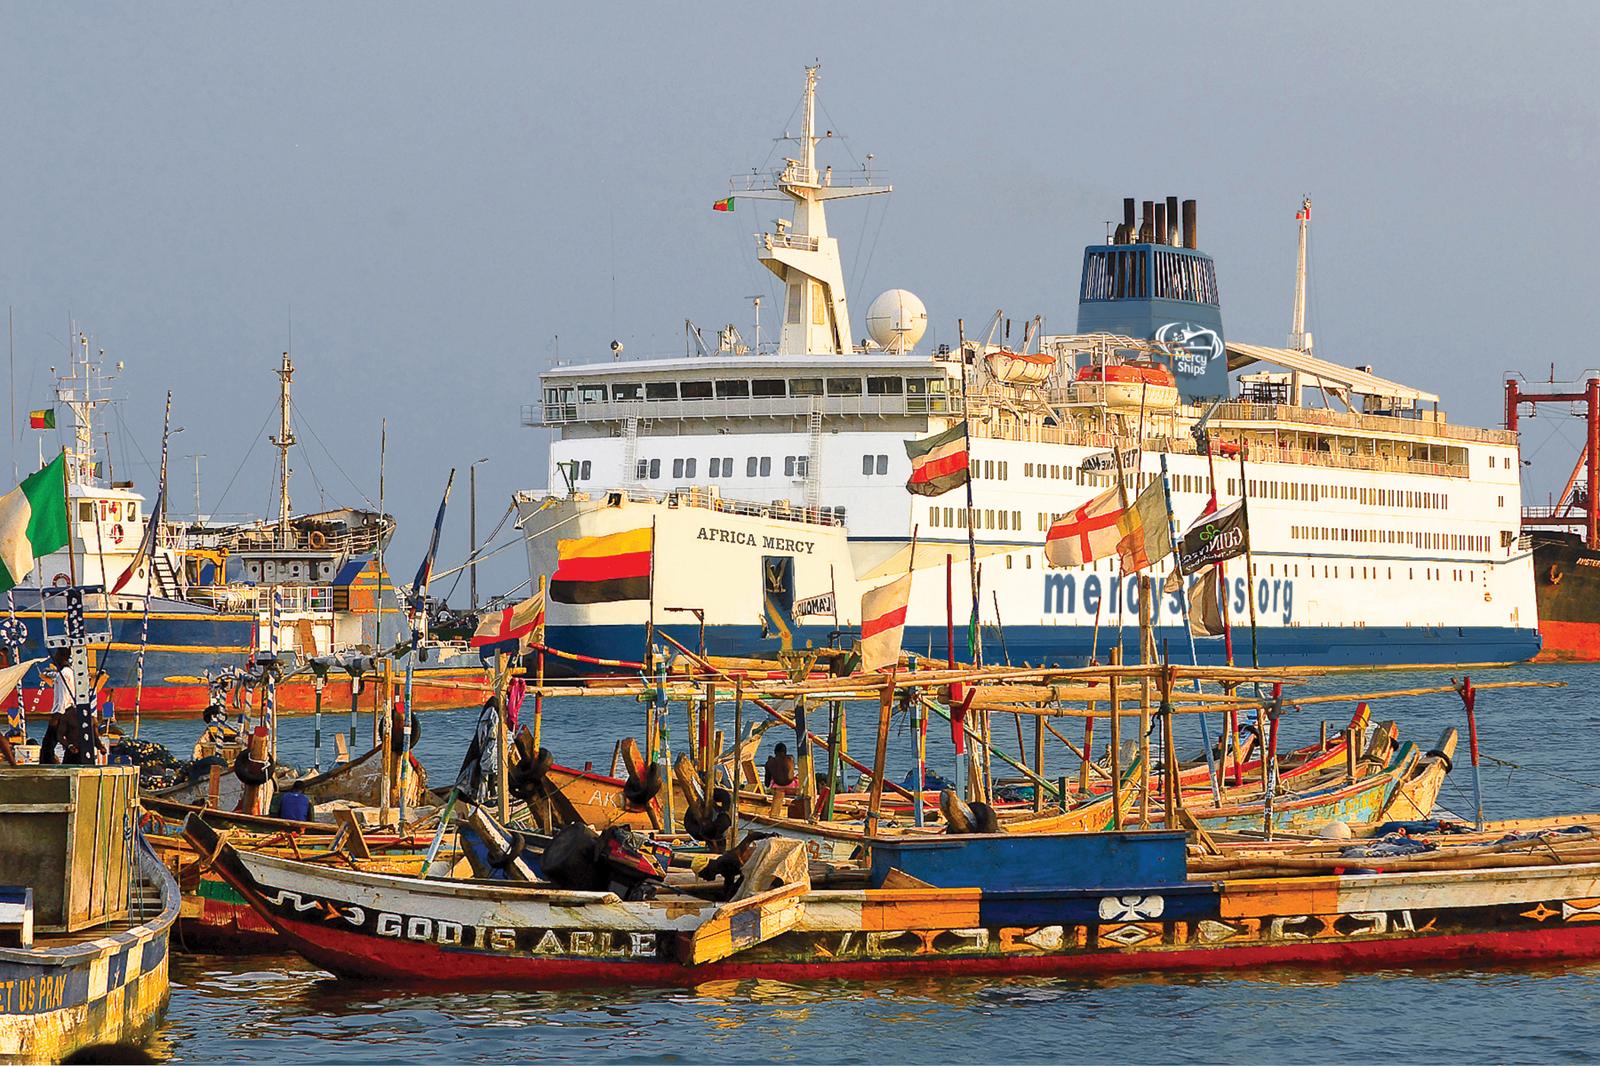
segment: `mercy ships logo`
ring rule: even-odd
[[[1186,322],[1170,322],[1158,328],[1154,337],[1155,341],[1169,348],[1174,353],[1173,368],[1176,373],[1198,377],[1204,375],[1211,360],[1221,358],[1224,353],[1224,345],[1221,337],[1215,330]]]

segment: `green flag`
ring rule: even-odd
[[[0,593],[11,590],[32,570],[36,559],[65,547],[69,539],[66,500],[65,473],[65,457],[64,452],[42,469],[24,480],[21,485],[0,498]]]

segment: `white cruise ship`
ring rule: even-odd
[[[1225,341],[1215,265],[1198,247],[1194,201],[1127,201],[1114,237],[1085,248],[1075,335],[1048,335],[1031,325],[1016,352],[980,338],[959,351],[917,349],[928,318],[914,295],[892,289],[867,311],[868,342],[854,344],[837,242],[826,226],[828,201],[890,191],[817,169],[813,69],[807,71],[799,151],[763,184],[734,194],[790,201],[794,216],[757,239],[757,257],[785,286],[779,337],[772,352],[727,343],[696,357],[558,366],[541,375],[542,403],[524,409],[524,423],[553,430],[547,489],[519,492],[517,502],[534,580],[554,573],[560,540],[653,527],[651,599],[548,606],[548,645],[589,659],[638,661],[648,625],[717,655],[771,654],[785,644],[850,644],[857,632],[862,593],[914,569],[904,648],[942,659],[952,615],[961,658],[970,600],[966,495],[913,496],[903,488],[910,469],[904,444],[968,419],[980,612],[987,661],[1075,664],[1123,639],[1136,655],[1139,583],[1112,559],[1068,570],[1046,568],[1042,549],[1050,522],[1115,484],[1106,458],[1121,448],[1131,494],[1167,466],[1179,527],[1197,518],[1215,486],[1223,506],[1247,492],[1254,572],[1239,558],[1225,566],[1237,661],[1249,662],[1252,599],[1262,664],[1381,665],[1500,663],[1529,659],[1539,648],[1530,548],[1519,537],[1520,465],[1515,434],[1448,423],[1435,395],[1313,356],[1299,298],[1287,348]],[[1191,649],[1176,592],[1151,603],[1158,633],[1185,662]],[[1222,662],[1223,637],[1196,638],[1199,661]],[[792,629],[767,609],[769,596],[795,608]],[[1302,294],[1308,200],[1301,209],[1300,277]],[[1210,434],[1211,457],[1197,446],[1196,425]]]

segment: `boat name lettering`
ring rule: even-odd
[[[1600,559],[1588,558],[1579,558],[1576,563],[1581,566],[1596,567],[1600,567]]]
[[[1097,612],[1113,615],[1120,610],[1138,612],[1140,592],[1138,576],[1132,574],[1120,580],[1112,575],[1046,572],[1043,576],[1043,614],[1081,616],[1086,620],[1093,619]],[[1263,615],[1276,614],[1284,625],[1292,623],[1295,586],[1294,579],[1257,577],[1255,583],[1256,610]],[[1152,599],[1152,621],[1159,623],[1163,616],[1177,623],[1182,610],[1178,592],[1162,592]],[[1229,609],[1238,618],[1248,610],[1248,585],[1243,575],[1229,580]],[[1185,587],[1193,585],[1193,576],[1185,579]]]
[[[66,974],[51,974],[34,976],[0,981],[0,1014],[30,1014],[60,1010],[65,1006]]]
[[[656,955],[656,934],[652,932],[637,932],[621,933],[609,930],[572,930],[565,933],[565,942],[561,931],[547,929],[537,939],[531,951],[538,955],[573,955],[648,958]]]
[[[759,537],[750,532],[701,526],[696,535],[696,540],[729,543],[797,554],[814,554],[815,541],[784,537],[764,534]]]
[[[377,917],[376,932],[379,936],[402,937],[409,940],[459,946],[462,942],[463,926],[458,923],[434,919],[423,916],[407,916],[381,911]]]

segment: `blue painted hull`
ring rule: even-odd
[[[1540,637],[1536,629],[1503,627],[1265,627],[1258,630],[1258,652],[1261,666],[1388,667],[1522,662],[1531,659],[1540,650]],[[1085,665],[1093,648],[1104,663],[1118,638],[1118,629],[1102,627],[1097,636],[1091,626],[1008,625],[1002,642],[996,630],[984,629],[984,657],[987,662],[1073,667]],[[596,658],[638,661],[645,643],[642,625],[552,626],[546,636],[552,648]],[[713,655],[756,656],[775,654],[777,642],[754,625],[707,627],[704,651]],[[946,632],[942,627],[907,626],[903,646],[906,651],[942,660],[945,656]],[[1189,663],[1189,636],[1183,627],[1156,627],[1157,641],[1166,641],[1175,662]],[[1223,637],[1196,638],[1199,663],[1218,666],[1226,661]],[[700,637],[696,625],[657,625],[686,647],[697,648]],[[614,672],[550,657],[546,663],[547,674]],[[829,627],[797,627],[796,644],[828,645]],[[1252,654],[1248,629],[1234,632],[1235,663],[1249,666]],[[1125,657],[1138,655],[1137,628],[1129,625],[1120,632]],[[957,659],[966,659],[964,628],[957,624]],[[847,647],[855,638],[855,632],[846,632],[834,642]]]

